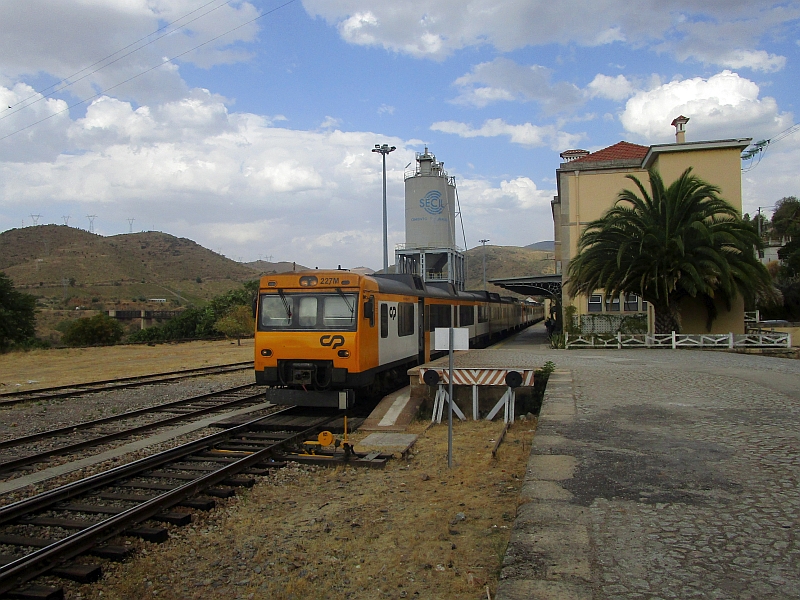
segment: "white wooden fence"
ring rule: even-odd
[[[710,347],[723,348],[791,348],[791,334],[783,332],[740,334],[678,334],[673,332],[669,334],[621,334],[601,336],[595,335],[570,335],[565,332],[565,347],[569,349],[590,348],[610,348],[617,349],[637,347],[656,348],[671,348],[669,349]]]

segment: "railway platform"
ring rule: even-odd
[[[557,366],[549,381],[527,468],[518,510],[495,598],[499,600],[536,599],[560,600],[658,598],[797,598],[800,582],[800,361],[763,356],[693,350],[552,350],[542,343],[541,333],[532,328],[505,343],[500,350],[536,365],[551,359]]]

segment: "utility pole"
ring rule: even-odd
[[[128,218],[127,220],[129,223],[129,233],[132,233],[133,223],[135,220],[135,218]]]
[[[38,220],[43,216],[39,214],[33,215],[35,214],[30,214],[32,215],[28,215],[32,218],[34,227],[35,226],[38,226]]]
[[[395,146],[388,146],[387,144],[379,145],[377,143],[371,152],[382,154],[383,170],[383,269],[384,273],[388,273],[388,248],[387,215],[387,197],[386,174],[386,155],[397,149]]]
[[[486,243],[490,241],[489,239],[483,239],[478,241],[483,245],[483,288],[485,292],[487,286],[486,281],[486,252],[485,247]]]
[[[68,226],[68,222],[71,217],[68,215],[64,216],[62,216],[62,218],[64,221],[65,226]]]
[[[98,216],[96,215],[88,215],[86,216],[89,221],[89,231],[90,233],[94,233],[94,219]]]

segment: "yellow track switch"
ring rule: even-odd
[[[322,431],[318,436],[317,440],[320,446],[325,447],[332,445],[334,442],[334,435],[329,431]]]

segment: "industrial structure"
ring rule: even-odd
[[[423,153],[417,153],[415,169],[407,172],[405,178],[405,219],[406,241],[395,249],[396,268],[398,273],[417,275],[425,282],[449,282],[458,290],[464,290],[466,277],[465,259],[464,252],[456,245],[456,206],[457,202],[455,180],[444,169],[444,163],[436,160],[426,147]]]

